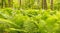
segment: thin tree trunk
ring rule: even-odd
[[[2,8],[5,8],[5,1],[7,0],[2,0]]]
[[[47,9],[47,4],[46,0],[42,0],[42,9]]]
[[[1,4],[2,2],[1,7],[2,9],[3,7],[3,0],[2,0]]]
[[[20,7],[21,5],[21,0],[20,1]]]
[[[38,0],[38,9],[40,9],[40,0]]]
[[[0,7],[0,9],[2,5],[1,4],[2,4],[2,0],[0,0]]]
[[[19,10],[21,7],[21,0],[19,0]]]
[[[4,3],[5,3],[5,7],[8,7],[8,0],[5,0]]]
[[[13,0],[8,0],[8,4],[9,6],[7,7],[13,7]]]
[[[51,1],[50,4],[51,2],[51,7],[50,5],[52,11],[53,9],[53,0],[49,0]]]
[[[8,0],[9,7],[11,7],[11,3],[10,5],[11,0]]]

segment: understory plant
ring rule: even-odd
[[[23,10],[16,10],[8,8],[4,8],[6,9],[0,9],[0,33],[60,33],[60,11],[59,11],[53,10],[55,11],[49,10],[37,10],[33,9]]]

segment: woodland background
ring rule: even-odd
[[[0,33],[60,33],[60,0],[0,0]]]
[[[35,9],[52,9],[53,11],[53,9],[57,10],[55,9],[59,10],[60,8],[59,9],[60,5],[60,0],[0,0],[0,8],[3,8],[7,7],[20,9],[21,8],[26,9],[30,8]]]

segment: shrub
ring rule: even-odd
[[[60,33],[60,11],[56,11],[46,10],[42,11],[44,10],[35,10],[31,9],[25,10],[15,10],[8,8],[4,9],[1,9],[0,12],[0,27],[1,33]]]

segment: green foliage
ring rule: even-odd
[[[46,10],[37,10],[33,9],[23,10],[15,10],[10,8],[6,8],[4,9],[0,9],[0,33],[60,33],[60,11],[56,11]]]
[[[60,10],[60,0],[54,0],[53,2],[54,10],[50,10],[51,4],[50,5],[50,0],[47,0],[47,8],[49,9],[45,10],[42,10],[42,5],[43,7],[42,2],[42,0],[20,0],[22,1],[18,0],[0,0],[0,33],[60,33],[60,11],[56,11],[59,10]],[[46,5],[46,4],[45,3],[45,5]],[[10,8],[9,9],[9,7],[10,7]],[[2,10],[2,8],[3,8],[3,9]],[[19,10],[18,11],[18,9],[19,9]]]

